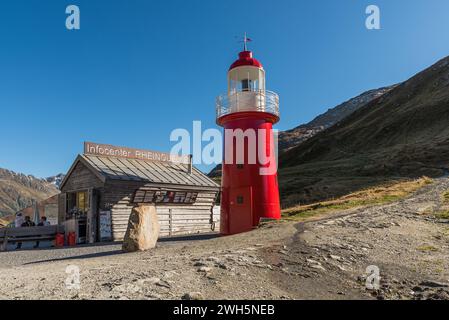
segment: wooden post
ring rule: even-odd
[[[172,209],[169,209],[169,235],[172,236],[172,228],[173,220],[172,213]]]
[[[86,225],[87,230],[86,239],[88,243],[95,243],[96,239],[97,231],[96,233],[97,227],[97,212],[96,193],[94,189],[90,188],[88,191],[88,199],[89,207],[87,217],[87,227]]]
[[[65,193],[60,193],[58,199],[58,219],[57,223],[61,225],[65,222],[67,213],[67,194]]]
[[[5,228],[4,233],[4,239],[1,250],[0,251],[7,251],[8,235],[8,228]]]

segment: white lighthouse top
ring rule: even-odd
[[[265,71],[259,61],[253,57],[252,52],[246,50],[246,40],[245,43],[245,51],[239,52],[239,59],[232,64],[228,72],[228,88],[227,93],[217,97],[216,102],[217,123],[223,117],[231,114],[245,112],[263,112],[274,116],[274,122],[279,121],[279,96],[275,93],[271,91],[267,91],[265,87]]]

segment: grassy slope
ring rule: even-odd
[[[434,215],[438,218],[443,219],[449,219],[449,190],[442,194],[442,203],[443,205],[439,212],[438,212]]]
[[[391,202],[396,201],[409,195],[420,188],[428,184],[432,183],[432,179],[425,177],[419,179],[390,184],[366,189],[347,195],[335,200],[325,201],[307,205],[297,206],[283,210],[282,214],[283,218],[288,220],[303,221],[313,218],[319,217],[330,214],[337,211],[352,209],[372,205],[386,204]]]

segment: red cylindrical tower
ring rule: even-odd
[[[251,51],[247,51],[245,45],[245,50],[239,53],[239,59],[232,64],[228,72],[228,93],[218,97],[216,102],[217,114],[217,124],[224,128],[224,149],[222,167],[221,219],[220,226],[221,233],[225,235],[234,234],[251,230],[258,225],[261,218],[280,219],[280,212],[279,191],[277,177],[277,163],[272,126],[279,121],[279,98],[277,94],[265,89],[265,72],[260,62],[253,58]]]

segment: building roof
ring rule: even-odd
[[[242,66],[253,66],[259,68],[263,68],[262,65],[257,59],[253,58],[252,53],[251,51],[243,51],[239,53],[239,59],[234,62],[230,67],[229,70]]]
[[[219,189],[219,185],[199,170],[192,166],[192,173],[188,173],[188,165],[180,163],[158,161],[154,161],[126,158],[101,156],[86,154],[78,156],[65,178],[60,187],[61,189],[69,178],[71,173],[78,162],[81,162],[95,174],[104,182],[107,180],[130,181],[160,184],[171,184],[189,186],[215,188]]]

